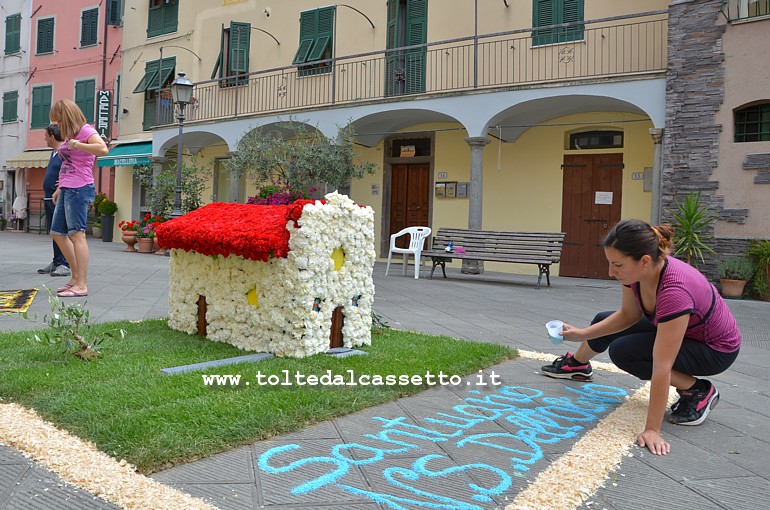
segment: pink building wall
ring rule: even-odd
[[[110,139],[117,137],[117,124],[115,120],[115,105],[118,95],[118,79],[121,67],[122,26],[107,25],[105,30],[105,19],[108,2],[96,0],[70,0],[57,2],[33,0],[31,25],[29,94],[30,104],[26,105],[30,127],[32,123],[32,90],[34,86],[52,85],[51,105],[61,98],[75,100],[75,85],[78,80],[94,79],[96,86],[94,92],[95,102],[94,124],[99,118],[97,90],[111,90]],[[81,47],[81,19],[83,11],[99,9],[95,45]],[[37,54],[39,19],[54,18],[53,53]],[[45,148],[44,129],[29,127],[26,149]],[[112,182],[109,169],[95,175],[98,192],[104,192],[112,196]]]

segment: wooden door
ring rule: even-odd
[[[564,156],[563,175],[562,221],[562,231],[566,233],[559,274],[563,276],[609,279],[607,262],[601,242],[609,229],[620,220],[622,197],[622,185],[623,161],[622,154],[602,154],[600,155],[568,155]]]
[[[391,171],[391,198],[389,235],[398,232],[404,228],[412,226],[429,226],[430,212],[429,208],[430,192],[430,171],[429,164],[405,164],[393,165]],[[398,240],[397,247],[407,248],[408,237],[404,236]]]

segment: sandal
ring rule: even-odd
[[[58,297],[84,297],[88,296],[88,292],[81,292],[75,291],[70,288],[59,292],[57,294]]]
[[[73,285],[69,283],[68,283],[63,286],[58,288],[57,291],[57,293],[63,292],[68,290],[73,287]]]

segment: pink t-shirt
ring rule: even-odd
[[[78,149],[69,149],[68,138],[60,145],[59,154],[62,160],[61,170],[59,176],[59,185],[63,188],[79,188],[94,183],[93,169],[96,156]],[[74,138],[77,142],[86,143],[91,136],[98,133],[92,126],[85,124]]]
[[[741,344],[741,335],[734,317],[726,304],[714,287],[699,271],[685,262],[672,257],[668,257],[660,277],[654,313],[650,315],[645,312],[641,302],[638,283],[631,286],[637,301],[642,311],[655,327],[660,323],[674,319],[685,314],[691,314],[684,338],[704,343],[716,351],[728,353],[737,351]]]

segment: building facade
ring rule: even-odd
[[[30,0],[7,0],[0,9],[0,39],[3,45],[3,50],[0,54],[0,94],[2,94],[2,121],[0,125],[0,216],[7,221],[11,216],[17,181],[17,169],[9,165],[5,159],[18,153],[20,147],[26,147],[28,126],[25,108],[28,100],[28,89],[26,82],[29,72],[30,46],[30,37],[31,29],[30,18],[32,6]],[[19,187],[23,184],[23,171],[19,175]]]
[[[622,217],[651,215],[654,173],[661,170],[650,129],[662,129],[665,121],[665,86],[667,19],[666,2],[646,2],[643,9],[611,1],[495,2],[443,1],[440,9],[427,0],[395,0],[378,4],[362,1],[322,7],[306,2],[225,1],[192,3],[187,11],[176,10],[176,27],[152,21],[152,3],[140,2],[131,13],[137,26],[148,26],[145,44],[126,44],[125,64],[152,43],[152,60],[137,63],[127,89],[134,88],[132,111],[144,112],[120,127],[130,138],[147,130],[145,107],[153,102],[152,82],[164,87],[180,69],[195,83],[195,102],[188,108],[183,137],[184,151],[212,164],[211,199],[240,201],[256,191],[255,182],[232,182],[220,166],[245,132],[275,125],[290,118],[304,123],[333,139],[339,127],[351,123],[358,136],[357,157],[377,164],[378,173],[350,183],[350,197],[376,210],[378,256],[386,256],[389,235],[411,224],[500,230],[566,231],[570,239],[560,269],[560,275],[605,277],[606,264],[596,244],[608,227]],[[156,105],[158,125],[152,128],[153,156],[174,159],[178,132],[170,105]],[[492,269],[528,272],[532,268],[487,264]],[[149,26],[166,26],[167,33],[149,37]],[[125,172],[122,190],[129,187],[130,172]]]
[[[181,140],[183,159],[211,169],[204,200],[243,202],[258,189],[252,178],[230,176],[223,166],[244,134],[256,129],[272,129],[287,120],[300,122],[332,139],[344,125],[356,131],[356,158],[376,164],[377,173],[352,181],[344,192],[376,211],[377,256],[386,257],[389,235],[408,225],[523,231],[564,231],[567,235],[560,276],[607,278],[606,264],[599,242],[609,227],[621,218],[638,217],[654,223],[671,220],[676,203],[695,190],[718,218],[713,231],[719,251],[740,252],[752,238],[769,238],[767,188],[770,181],[770,99],[766,88],[768,68],[756,65],[755,49],[763,47],[770,27],[769,0],[692,0],[629,2],[606,0],[440,0],[398,0],[322,5],[304,0],[197,0],[128,0],[117,3],[125,27],[121,49],[115,53],[121,85],[114,87],[118,134],[109,156],[100,159],[100,167],[113,174],[119,220],[136,218],[149,207],[134,171],[145,164],[175,169],[180,131],[169,87],[180,71],[194,82],[193,100],[186,109]],[[489,269],[529,273],[532,267],[487,263]],[[26,147],[36,146],[34,128]],[[704,269],[714,270],[714,259]]]
[[[29,59],[25,72],[25,100],[18,109],[26,140],[3,158],[9,166],[16,169],[16,196],[26,196],[28,200],[28,216],[25,229],[44,230],[42,182],[50,154],[44,139],[45,128],[50,123],[49,110],[58,99],[67,98],[78,104],[90,124],[94,125],[103,137],[109,141],[116,135],[117,123],[115,104],[116,93],[120,88],[122,30],[121,1],[101,2],[90,0],[75,0],[65,3],[46,2],[35,0],[27,3],[29,8],[25,20],[30,29],[26,36],[24,43],[29,50]],[[96,191],[112,195],[114,184],[110,172],[95,169]]]

